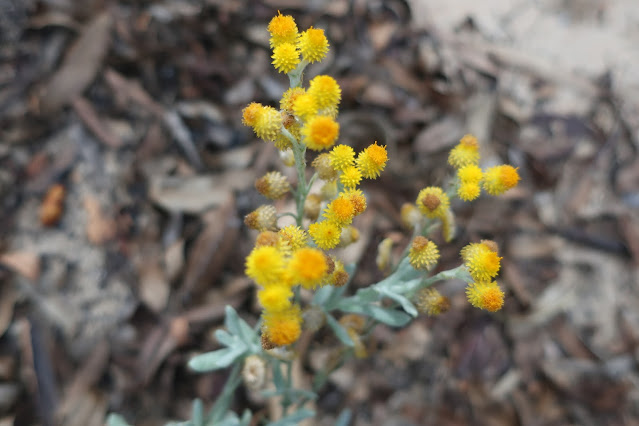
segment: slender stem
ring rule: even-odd
[[[290,88],[300,87],[302,81],[303,75],[304,68],[310,63],[306,60],[302,60],[294,70],[288,73],[290,84]]]
[[[285,377],[286,383],[286,392],[283,393],[282,398],[282,404],[281,402],[284,417],[286,415],[289,407],[292,403],[291,399],[290,392],[292,388],[292,361],[286,361],[286,379]]]

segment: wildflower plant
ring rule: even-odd
[[[493,312],[503,307],[504,293],[496,282],[501,260],[496,243],[487,240],[470,243],[461,250],[459,267],[434,273],[441,255],[432,235],[441,232],[444,241],[449,242],[455,237],[454,215],[451,209],[451,197],[471,202],[483,192],[496,196],[517,185],[519,177],[516,169],[506,164],[481,170],[478,140],[468,134],[451,150],[448,161],[456,172],[447,188],[429,186],[419,191],[414,203],[406,203],[401,210],[402,223],[412,231],[412,237],[400,260],[393,263],[391,239],[382,241],[377,259],[378,267],[387,273],[383,280],[350,294],[347,288],[356,266],[344,264],[333,249],[351,244],[359,238],[355,218],[367,209],[367,199],[360,186],[364,181],[378,178],[389,161],[386,147],[374,142],[358,153],[348,145],[338,143],[340,127],[336,120],[342,91],[336,80],[328,75],[315,76],[304,88],[303,74],[307,64],[323,60],[330,47],[322,29],[310,28],[300,32],[292,16],[277,14],[268,25],[274,68],[289,77],[290,87],[283,94],[278,108],[253,102],[242,110],[243,123],[251,128],[257,137],[278,147],[285,164],[296,168],[296,182],[289,182],[281,172],[273,171],[256,180],[256,189],[268,199],[275,200],[291,194],[295,202],[295,212],[278,213],[272,205],[264,204],[245,217],[245,225],[259,232],[255,244],[245,261],[245,274],[254,281],[262,313],[260,321],[253,327],[240,318],[232,307],[226,307],[225,329],[216,330],[215,336],[224,348],[194,357],[188,364],[192,370],[204,372],[231,367],[231,373],[222,392],[206,417],[198,400],[194,406],[192,425],[248,425],[252,415],[247,409],[241,417],[229,410],[234,390],[243,382],[247,388],[261,391],[265,397],[279,397],[281,408],[281,417],[272,419],[270,425],[293,425],[315,414],[305,406],[313,400],[331,372],[349,356],[366,357],[365,340],[377,323],[400,328],[421,314],[436,315],[450,309],[449,299],[430,286],[445,280],[460,279],[468,283],[466,293],[471,306]],[[292,368],[298,353],[297,344],[305,332],[309,336],[326,325],[345,347],[339,358],[314,377],[312,391],[293,387]],[[348,424],[350,413],[344,412],[335,424]],[[286,216],[292,217],[293,223],[283,226]],[[314,156],[310,168],[306,162],[310,153]],[[322,180],[321,190],[313,190],[317,185]]]

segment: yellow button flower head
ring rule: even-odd
[[[350,224],[355,214],[355,208],[351,200],[347,197],[339,196],[328,204],[324,212],[324,216],[330,221],[336,223],[340,228]]]
[[[254,211],[245,216],[244,222],[247,227],[260,231],[273,230],[277,230],[277,212],[274,206],[268,205],[261,205]]]
[[[493,251],[488,243],[470,243],[461,250],[461,255],[471,275],[475,281],[488,281],[497,275],[499,271],[501,257],[498,256],[497,252]]]
[[[340,227],[336,224],[332,222],[325,220],[318,223],[313,223],[309,225],[309,233],[316,245],[320,248],[326,250],[336,247],[339,244],[341,231]]]
[[[499,195],[516,186],[520,178],[518,174],[517,169],[509,165],[502,165],[498,166],[492,167],[485,171],[483,185],[484,189],[491,195]]]
[[[360,234],[356,227],[350,226],[346,226],[348,227],[343,228],[341,232],[340,237],[339,247],[345,247],[349,245],[358,241],[360,237]]]
[[[334,144],[338,137],[339,133],[339,124],[329,117],[325,116],[315,116],[307,121],[302,128],[301,132],[304,137],[304,142],[309,149],[316,150],[328,149]]]
[[[257,236],[255,244],[256,247],[263,246],[268,246],[277,247],[279,242],[280,238],[277,232],[269,231],[263,231]]]
[[[316,100],[314,97],[307,93],[302,93],[297,96],[293,101],[293,110],[296,116],[297,116],[303,120],[306,120],[316,115],[318,111],[318,108]]]
[[[293,252],[308,245],[308,240],[309,236],[305,231],[298,226],[292,225],[288,225],[280,230],[278,233],[281,239],[282,243],[287,245]]]
[[[298,28],[292,16],[288,15],[282,15],[278,11],[278,15],[271,20],[268,26],[268,30],[271,36],[269,41],[271,47],[275,47],[283,43],[289,43],[294,44],[298,36]]]
[[[335,262],[335,268],[329,279],[330,285],[337,287],[341,287],[347,283],[349,279],[349,275],[346,271],[344,265],[341,261],[337,260]]]
[[[479,197],[480,193],[480,188],[479,184],[475,183],[463,183],[458,187],[457,193],[460,199],[466,201],[471,201]]]
[[[354,149],[347,145],[341,144],[333,147],[330,153],[330,161],[333,168],[337,170],[342,171],[349,167],[353,165],[355,157]]]
[[[290,298],[293,297],[293,293],[290,287],[280,284],[271,284],[262,289],[259,290],[257,295],[261,306],[267,311],[275,312],[276,311],[282,311],[290,308],[291,306]]]
[[[265,140],[270,141],[274,140],[280,132],[282,121],[281,114],[272,107],[264,106],[258,103],[252,103],[243,109],[243,124],[251,126],[258,137]]]
[[[390,238],[384,238],[378,245],[377,251],[376,262],[377,267],[380,271],[384,272],[390,267],[393,244],[393,240]]]
[[[362,191],[358,189],[347,189],[341,194],[345,197],[349,198],[353,204],[355,211],[355,216],[356,216],[364,212],[367,206],[365,197]]]
[[[293,87],[295,88],[290,88],[284,92],[280,101],[280,108],[290,113],[294,113],[293,107],[295,102],[298,97],[307,92],[303,88],[299,87]]]
[[[338,177],[337,171],[332,165],[329,153],[323,153],[318,155],[312,163],[312,165],[316,170],[320,179],[327,181],[333,181]]]
[[[456,224],[454,214],[450,208],[446,210],[446,211],[443,217],[441,217],[442,223],[442,231],[444,238],[445,242],[450,242],[455,237],[456,233]]]
[[[312,63],[323,59],[328,51],[329,45],[323,29],[316,29],[312,27],[300,34],[297,43],[304,59]]]
[[[349,166],[343,170],[340,176],[340,181],[345,188],[355,188],[360,182],[362,178],[362,172],[357,167],[353,166]]]
[[[255,181],[255,187],[261,194],[270,199],[281,199],[290,189],[290,185],[287,178],[278,171],[274,171],[266,174]]]
[[[429,270],[436,264],[440,257],[438,249],[435,243],[422,236],[417,236],[412,241],[408,256],[411,265],[416,269]]]
[[[460,141],[451,151],[448,158],[448,163],[454,167],[459,168],[469,164],[478,164],[480,155],[479,154],[479,147],[477,139],[474,136],[466,134]]]
[[[414,204],[410,203],[404,203],[401,208],[400,213],[402,223],[406,228],[410,229],[414,229],[421,221],[422,215],[418,209]]]
[[[258,284],[264,286],[279,282],[283,273],[285,264],[285,260],[281,253],[274,247],[268,246],[261,246],[254,248],[246,259],[246,275],[253,279]]]
[[[296,68],[300,61],[299,52],[293,43],[283,43],[278,45],[273,49],[272,62],[277,71],[284,73],[288,73]]]
[[[294,282],[299,284],[308,289],[314,288],[322,282],[328,271],[328,265],[324,253],[320,250],[312,248],[301,248],[294,253],[290,259],[288,267]]]
[[[242,123],[247,126],[254,127],[257,122],[258,116],[261,114],[264,107],[261,103],[252,102],[246,107],[242,111],[243,116]]]
[[[416,295],[416,305],[419,311],[425,313],[430,316],[435,316],[445,312],[450,308],[450,300],[435,289],[429,288],[422,288]]]
[[[313,221],[317,219],[319,215],[321,207],[322,197],[318,194],[313,193],[308,195],[304,203],[304,215]]]
[[[467,297],[472,306],[492,312],[495,312],[501,309],[504,303],[504,292],[499,287],[496,282],[476,282],[469,285],[466,290]]]
[[[416,204],[418,208],[426,217],[431,218],[437,217],[442,218],[446,213],[450,205],[450,200],[446,193],[439,187],[427,187],[420,191],[417,197]]]
[[[356,162],[358,167],[362,173],[363,177],[370,179],[374,179],[378,177],[385,167],[388,158],[386,148],[385,146],[379,146],[376,141],[375,143],[369,146],[361,152],[359,154]]]
[[[315,98],[319,109],[329,109],[336,108],[341,98],[341,89],[335,79],[327,75],[320,75],[315,77],[310,81],[308,93]]]
[[[468,164],[458,169],[458,176],[460,183],[457,193],[460,198],[465,201],[470,201],[476,199],[480,193],[480,186],[479,184],[483,177],[481,169],[476,164]]]
[[[281,311],[265,311],[263,314],[263,322],[264,326],[263,333],[265,333],[269,342],[278,346],[288,345],[297,341],[301,333],[302,316],[299,306],[294,305],[288,309]]]
[[[335,180],[331,180],[333,181],[328,181],[321,187],[320,191],[321,197],[322,195],[323,200],[329,200],[333,199],[337,196],[338,190],[337,181]]]

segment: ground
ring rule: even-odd
[[[352,287],[364,287],[384,277],[375,267],[376,247],[385,236],[397,241],[398,253],[409,238],[399,219],[399,208],[425,186],[443,184],[451,171],[445,164],[448,150],[467,132],[478,136],[484,167],[506,162],[518,167],[522,184],[502,196],[455,204],[458,238],[442,247],[441,269],[458,266],[460,247],[486,237],[497,241],[503,261],[499,281],[506,292],[505,307],[495,315],[469,307],[461,281],[444,282],[437,288],[451,299],[450,311],[435,317],[421,316],[402,331],[378,326],[367,343],[368,358],[349,361],[333,375],[317,401],[315,424],[330,425],[345,407],[353,411],[353,425],[615,425],[639,423],[638,357],[639,329],[639,78],[639,11],[634,0],[450,1],[427,0],[367,1],[236,0],[142,1],[1,0],[0,5],[0,293],[0,424],[101,425],[109,412],[121,413],[133,425],[154,425],[188,418],[194,397],[210,405],[219,394],[228,373],[196,375],[185,367],[193,355],[219,347],[211,333],[222,325],[225,304],[230,304],[252,325],[259,316],[253,284],[244,275],[243,261],[256,236],[242,225],[242,217],[265,201],[252,186],[255,178],[275,169],[294,176],[281,164],[275,147],[257,140],[241,122],[241,109],[252,100],[275,106],[289,81],[271,67],[266,24],[279,11],[295,16],[300,28],[324,28],[332,46],[327,60],[309,67],[307,77],[328,73],[341,84],[340,141],[359,149],[375,141],[388,147],[390,162],[382,177],[365,187],[370,206],[358,223],[362,239],[343,256],[360,264]],[[302,364],[307,374],[320,367],[339,344],[329,333],[320,332],[310,344]],[[268,416],[269,405],[243,387],[236,395],[234,409],[252,408],[260,417]]]

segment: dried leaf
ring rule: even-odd
[[[30,252],[17,251],[6,253],[0,256],[0,263],[30,280],[35,282],[40,275],[40,258],[37,254]]]
[[[88,214],[86,230],[88,240],[95,245],[99,245],[111,239],[115,236],[116,228],[115,220],[106,217],[103,213],[98,200],[94,197],[89,195],[84,198],[84,206]]]
[[[45,86],[41,97],[40,104],[42,111],[46,113],[54,112],[82,93],[94,79],[102,65],[102,62],[110,43],[110,34],[112,19],[108,12],[103,12],[87,24],[79,38],[70,49],[66,56],[62,65]]]

